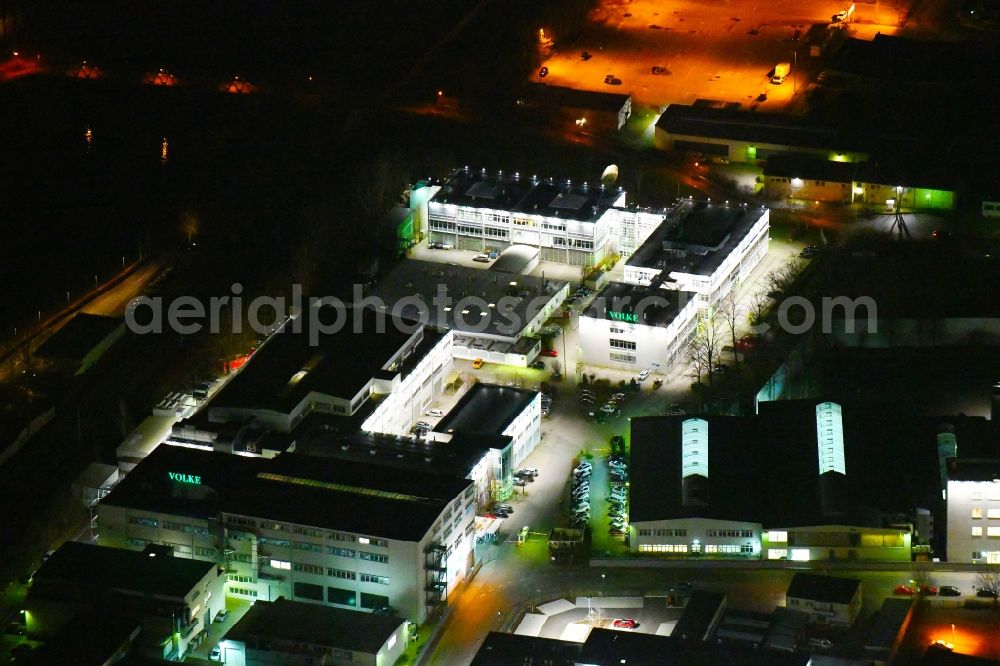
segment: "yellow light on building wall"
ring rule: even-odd
[[[793,178],[792,177],[791,182],[792,187],[801,187],[803,184],[803,180],[799,178]]]

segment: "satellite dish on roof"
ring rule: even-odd
[[[607,166],[601,177],[602,184],[609,186],[613,185],[617,180],[619,173],[617,165],[613,164]]]

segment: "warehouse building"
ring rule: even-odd
[[[128,618],[140,628],[139,634],[127,639],[141,655],[168,660],[182,660],[192,645],[201,640],[217,613],[225,607],[225,576],[215,563],[172,557],[169,548],[148,548],[141,552],[76,542],[66,542],[46,561],[34,576],[25,602],[27,630],[32,637],[42,639],[53,638],[77,618],[93,614],[111,613]]]
[[[160,446],[141,463],[96,506],[100,544],[142,551],[149,544],[169,544],[176,555],[223,564],[228,572],[227,594],[239,598],[273,600],[280,597],[350,609],[374,610],[389,606],[418,624],[443,605],[471,566],[476,487],[467,479],[344,460],[287,454],[271,459],[243,457],[176,446]]]
[[[681,416],[633,418],[631,425],[630,545],[633,552],[670,554],[686,557],[727,557],[806,561],[847,560],[911,561],[912,529],[894,518],[912,513],[915,507],[931,505],[939,494],[935,442],[915,420],[864,406],[846,407],[832,401],[804,400],[762,404],[758,417]],[[882,476],[887,468],[911,480],[910,484],[885,484]],[[904,453],[898,447],[902,440],[913,446]]]

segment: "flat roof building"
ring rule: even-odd
[[[949,562],[989,564],[1000,564],[1000,488],[1000,458],[990,459],[964,458],[960,457],[946,460],[947,490],[947,558]]]
[[[513,474],[541,441],[541,397],[540,392],[477,382],[435,426],[431,436],[437,442],[444,442],[445,446],[478,450],[484,448],[489,450],[489,475],[497,484],[493,499],[506,499],[513,490]]]
[[[714,203],[689,200],[680,200],[670,211],[665,220],[625,262],[624,282],[698,293],[698,307],[712,307],[724,298],[751,273],[767,254],[769,239],[769,209],[737,203]]]
[[[279,598],[272,602],[257,600],[220,641],[223,662],[259,666],[277,663],[308,663],[319,655],[332,654],[337,661],[366,666],[393,666],[406,649],[408,636],[405,620],[382,614],[366,614],[329,607],[323,607]]]
[[[455,333],[453,354],[458,357],[480,357],[490,361],[494,352],[498,358],[519,356],[525,359],[520,365],[525,366],[540,349],[533,338],[546,321],[560,306],[568,293],[568,282],[559,280],[415,260],[408,260],[399,263],[366,297],[384,303],[388,309],[405,318],[423,322],[436,329]]]
[[[634,551],[681,555],[753,557],[800,560],[839,559],[911,560],[909,530],[884,524],[883,515],[907,514],[916,506],[932,506],[938,483],[936,444],[917,418],[887,409],[814,400],[762,403],[756,417],[678,416],[633,418],[631,425],[630,543]],[[906,483],[884,483],[883,473],[887,468]],[[899,449],[901,440],[910,443],[905,453]]]
[[[207,629],[218,611],[225,607],[224,589],[225,576],[216,563],[171,557],[169,550],[142,552],[67,541],[44,563],[33,578],[26,602],[29,635],[41,637],[53,637],[76,616],[111,609],[136,621],[142,630],[135,643],[144,655],[167,659],[182,658],[199,632]]]
[[[844,625],[848,626],[852,624],[860,611],[862,598],[862,582],[857,579],[802,573],[795,573],[786,593],[786,607],[794,611],[806,614],[811,622],[822,624]]]
[[[627,257],[663,218],[659,212],[626,206],[624,189],[606,187],[596,177],[593,183],[540,177],[516,172],[465,168],[456,170],[441,183],[428,187],[434,191],[427,204],[430,241],[450,244],[460,249],[482,251],[493,248],[502,249],[512,245],[523,245],[538,248],[541,260],[583,266],[595,265],[614,252]]]
[[[363,462],[289,454],[272,459],[250,458],[175,446],[160,446],[141,463],[98,504],[99,540],[105,544],[140,550],[150,543],[172,545],[177,555],[224,564],[231,572],[226,594],[246,599],[274,599],[280,596],[352,609],[374,610],[389,605],[417,623],[441,605],[471,567],[471,535],[474,529],[475,489],[471,480]]]
[[[662,289],[652,286],[612,282],[599,292],[579,319],[579,336],[582,358],[586,364],[636,371],[650,369],[657,372],[664,372],[678,359],[694,332],[697,316],[699,294],[687,291]]]

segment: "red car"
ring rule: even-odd
[[[919,590],[923,595],[933,596],[938,594],[938,589],[936,586],[923,584],[925,585],[920,585]]]
[[[630,618],[625,619],[618,619],[614,620],[613,625],[614,628],[625,629],[634,629],[638,627],[638,622]]]
[[[539,353],[543,356],[550,357],[557,357],[558,355],[556,350],[552,349],[544,349]]]
[[[756,346],[756,337],[748,334],[740,338],[736,345],[736,349],[741,352],[748,352],[753,350]]]
[[[915,590],[912,588],[905,585],[900,584],[895,587],[893,593],[896,595],[902,595],[911,596],[915,594]]]

